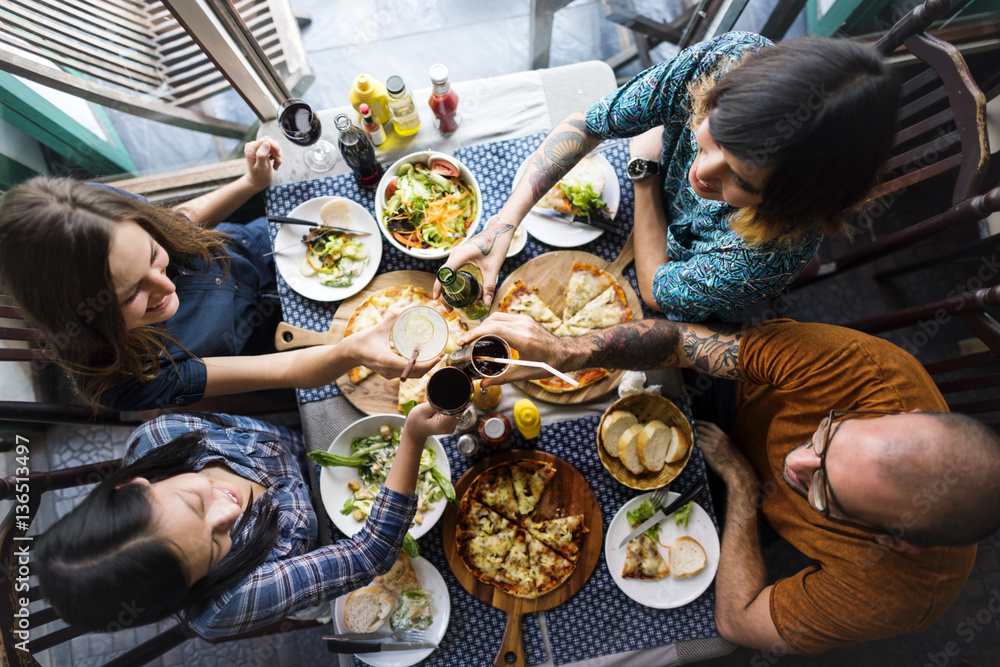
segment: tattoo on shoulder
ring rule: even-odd
[[[739,342],[742,336],[742,328],[737,325],[714,324],[712,325],[701,325],[695,329],[681,325],[682,349],[685,356],[696,370],[712,376],[736,380],[743,380],[738,364]]]
[[[485,228],[480,232],[472,237],[465,240],[462,244],[470,244],[475,245],[479,249],[483,256],[488,256],[495,246],[498,238],[509,231],[513,230],[513,225],[499,222],[499,216],[495,214],[487,223]]]
[[[680,359],[678,353],[680,334],[677,324],[664,320],[640,320],[619,325],[591,335],[592,347],[587,366],[640,370],[649,370],[677,366]]]

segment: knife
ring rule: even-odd
[[[651,517],[641,524],[626,537],[621,543],[619,548],[623,548],[631,541],[687,503],[699,495],[705,486],[705,479],[703,478],[693,484],[680,495],[677,499],[658,511]]]
[[[430,649],[437,649],[437,644],[430,642],[373,642],[327,639],[328,651],[335,653],[371,653],[385,651],[396,651]]]
[[[335,231],[356,236],[365,236],[370,235],[370,232],[345,228],[323,224],[307,220],[282,216],[267,216],[268,221],[276,223],[283,223],[303,225],[311,227],[323,227]]]
[[[568,212],[564,212],[542,207],[535,207],[531,209],[533,213],[556,218],[570,224],[581,224],[613,232],[618,231],[618,226],[614,223],[596,216],[574,215]]]

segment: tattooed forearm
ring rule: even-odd
[[[684,325],[682,329],[682,351],[688,365],[703,373],[717,377],[738,380],[743,380],[738,364],[739,341],[741,336],[739,327],[699,325],[701,326]]]
[[[499,222],[499,215],[494,215],[487,223],[485,228],[480,232],[472,237],[465,240],[462,244],[469,244],[474,245],[479,249],[483,256],[489,255],[495,246],[498,238],[514,229],[513,225]]]
[[[678,324],[660,319],[648,319],[620,325],[589,335],[590,346],[587,367],[603,367],[619,369],[648,370],[680,365],[680,333]]]
[[[529,171],[531,172],[527,178],[533,198],[537,201],[561,179],[571,167],[577,163],[588,151],[588,136],[585,121],[575,118],[569,118],[559,125],[546,139],[531,159]]]

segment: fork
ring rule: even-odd
[[[396,641],[415,642],[417,643],[426,641],[426,632],[422,630],[411,628],[401,628],[394,631],[384,631],[365,633],[346,633],[323,637],[324,640],[370,640],[391,639]]]
[[[668,499],[668,495],[670,484],[654,491],[649,499],[654,506],[656,510],[661,509],[666,506]]]

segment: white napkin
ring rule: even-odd
[[[646,376],[644,372],[636,371],[626,371],[623,375],[619,384],[618,391],[619,396],[622,397],[639,393],[660,394],[662,385],[652,385],[645,387]]]

